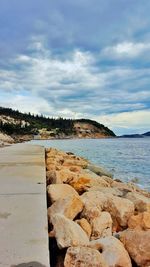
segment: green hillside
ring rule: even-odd
[[[34,115],[29,112],[30,113],[22,113],[17,110],[13,110],[9,108],[0,107],[0,130],[5,133],[9,135],[16,134],[21,135],[30,134],[34,135],[38,134],[40,129],[45,129],[48,131],[56,130],[55,131],[59,135],[63,134],[62,133],[66,135],[66,136],[70,135],[74,135],[76,134],[74,126],[74,123],[77,122],[81,123],[81,125],[85,123],[92,125],[97,131],[101,132],[107,136],[115,136],[114,132],[112,131],[108,128],[104,126],[104,125],[92,120],[86,119],[79,119],[77,120],[61,118],[50,118],[46,117],[43,115]]]

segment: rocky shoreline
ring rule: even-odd
[[[48,215],[49,229],[49,243],[50,249],[51,267],[126,267],[137,266],[146,267],[150,266],[150,193],[139,188],[134,183],[124,183],[112,177],[111,174],[99,167],[94,166],[86,160],[71,153],[67,153],[51,148],[46,149],[46,168],[47,190]]]
[[[21,143],[25,142],[30,141],[33,139],[33,136],[27,135],[13,135],[11,136],[4,133],[0,132],[0,148],[7,146],[9,146],[13,144]]]

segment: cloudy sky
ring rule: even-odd
[[[25,0],[0,0],[0,106],[9,107],[25,112],[44,114],[50,116],[59,116],[77,118],[89,118],[97,120],[114,130],[116,134],[143,132],[150,130],[150,7],[150,0],[144,0]]]

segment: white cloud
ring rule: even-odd
[[[146,110],[139,110],[130,112],[126,112],[115,114],[108,114],[103,116],[97,117],[98,121],[99,121],[104,124],[113,129],[122,128],[122,133],[123,131],[123,129],[129,129],[130,132],[130,129],[138,129],[138,132],[141,133],[142,129],[150,129],[150,109]]]
[[[119,57],[129,57],[133,58],[138,56],[145,52],[146,52],[150,51],[150,43],[141,43],[125,42],[121,42],[123,43],[119,43],[113,46],[109,46],[102,50],[102,54],[106,56]]]
[[[14,95],[5,94],[5,97],[1,97],[0,102],[0,106],[9,107],[10,107],[16,110],[17,109],[23,112],[27,112],[26,113],[30,112],[36,114],[41,114],[49,113],[53,112],[53,111],[46,100],[38,97],[32,96],[25,96],[18,94]]]
[[[43,45],[43,41],[34,40],[33,45],[31,44],[27,54],[20,54],[8,61],[8,68],[0,68],[0,88],[1,94],[5,94],[1,100],[0,105],[7,106],[23,111],[54,116],[74,117],[79,118],[83,117],[96,119],[112,128],[114,124],[117,127],[128,127],[126,126],[136,127],[135,123],[130,123],[131,119],[129,113],[121,113],[125,110],[141,110],[146,108],[146,103],[149,96],[149,78],[150,70],[145,68],[139,69],[135,69],[127,67],[110,67],[106,69],[99,65],[95,54],[87,51],[75,50],[62,57],[58,55],[54,55]],[[143,124],[143,120],[138,121],[139,127]],[[129,116],[129,121],[124,121]],[[119,114],[110,115],[115,112]],[[8,91],[10,95],[5,95]],[[110,114],[105,116],[102,114]]]
[[[90,90],[92,94],[97,94],[101,96],[101,93],[104,87],[109,91],[109,85],[119,80],[125,79],[132,75],[132,70],[123,68],[117,68],[111,69],[107,71],[101,71],[99,67],[95,65],[97,60],[94,54],[88,52],[84,52],[79,50],[75,50],[64,59],[56,57],[48,50],[43,46],[42,42],[35,42],[29,48],[34,47],[36,52],[28,55],[22,54],[11,60],[11,70],[0,69],[0,75],[3,79],[1,80],[0,89],[24,90],[28,90],[37,95],[41,92],[43,92],[43,96],[45,96],[56,99],[57,96],[74,95],[75,92],[80,94],[82,90],[82,92]],[[41,50],[37,52],[37,43]]]

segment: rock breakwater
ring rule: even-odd
[[[46,149],[46,169],[47,189],[48,211],[49,233],[49,239],[51,263],[51,267],[126,267],[137,266],[146,267],[150,266],[150,193],[142,190],[132,183],[124,183],[113,178],[110,173],[103,169],[93,165],[86,160],[71,153],[66,153],[52,148]]]

